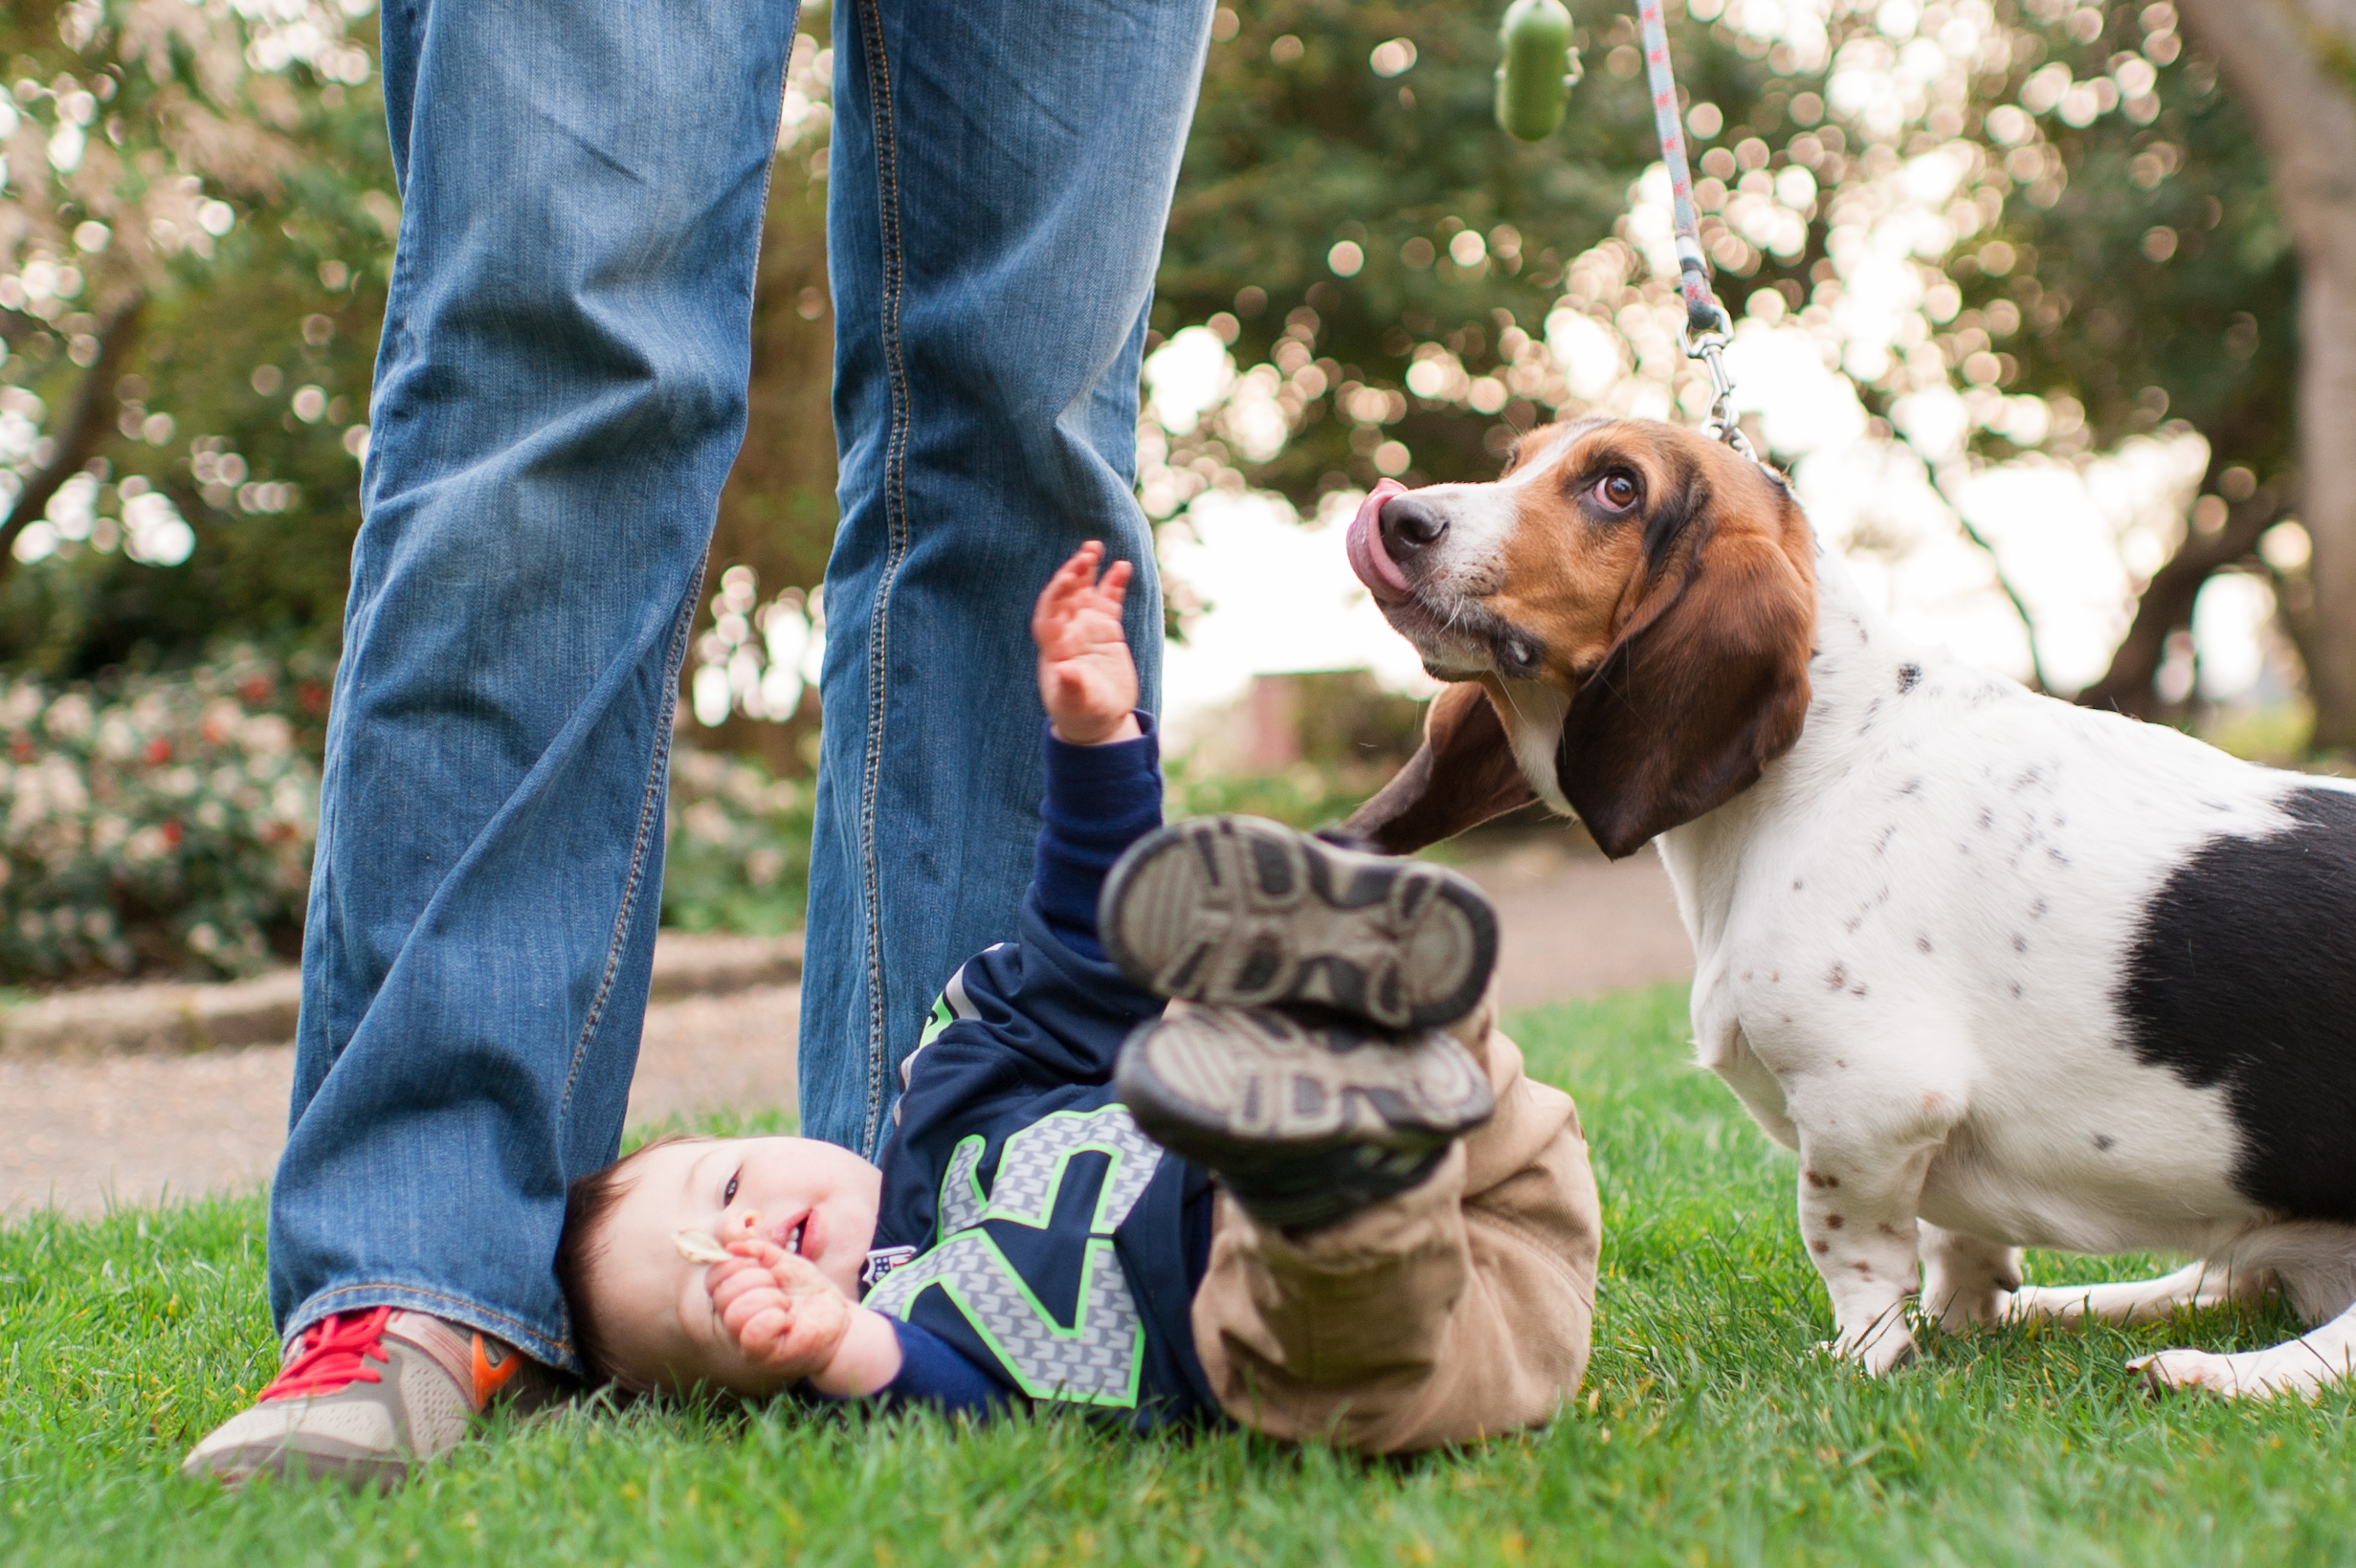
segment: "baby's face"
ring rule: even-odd
[[[767,1393],[780,1384],[778,1374],[748,1362],[718,1317],[705,1286],[706,1267],[684,1259],[673,1239],[681,1230],[706,1231],[722,1244],[757,1236],[806,1258],[854,1301],[877,1223],[881,1176],[877,1166],[835,1145],[808,1138],[778,1137],[684,1141],[652,1148],[632,1160],[625,1192],[610,1214],[589,1282],[590,1302],[616,1370],[637,1384],[682,1389],[700,1382],[746,1394]]]

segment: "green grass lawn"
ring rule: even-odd
[[[186,1204],[72,1225],[38,1219],[0,1230],[0,1560],[41,1564],[227,1562],[992,1563],[997,1562],[2202,1563],[2356,1561],[2355,1427],[2346,1395],[2311,1406],[2148,1401],[2120,1373],[2128,1356],[2175,1341],[2235,1349],[2287,1336],[2290,1319],[2218,1313],[2154,1331],[2017,1331],[1935,1342],[1914,1367],[1874,1385],[1811,1355],[1830,1317],[1795,1236],[1789,1159],[1769,1147],[1719,1085],[1687,1066],[1682,992],[1673,986],[1517,1019],[1535,1071],[1576,1091],[1594,1144],[1608,1224],[1596,1355],[1587,1391],[1553,1428],[1461,1455],[1382,1466],[1235,1435],[1140,1439],[1054,1418],[968,1432],[933,1419],[815,1421],[784,1404],[757,1410],[583,1407],[531,1421],[501,1421],[402,1494],[379,1500],[306,1486],[226,1495],[175,1475],[185,1447],[268,1379],[274,1356],[263,1299],[261,1206],[254,1200]],[[2037,1279],[2124,1277],[2149,1261],[2036,1258]]]

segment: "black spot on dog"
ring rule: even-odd
[[[1978,816],[1978,826],[1984,830],[1991,830],[1993,826],[1993,816],[1992,809],[1984,806]]]
[[[1926,935],[1918,935],[1916,941],[1917,948],[1922,954],[1928,955],[1933,951],[1933,945]]]
[[[1831,968],[1826,977],[1826,983],[1829,990],[1839,991],[1848,985],[1848,978],[1844,966],[1836,961]]]
[[[2222,1087],[2242,1142],[2233,1180],[2242,1194],[2293,1219],[2356,1222],[2356,793],[2307,786],[2289,793],[2280,803],[2292,823],[2268,835],[2213,837],[2171,872],[2146,909],[2115,996],[2139,1060],[2168,1069],[2193,1087]]]
[[[1923,674],[1922,667],[1917,663],[1909,662],[1900,667],[1897,679],[1897,691],[1901,695],[1911,691],[1920,682]]]
[[[2049,846],[2046,850],[2047,858],[2058,867],[2067,868],[2071,863],[2067,855],[2059,849]]]
[[[2012,981],[2010,984],[2010,994],[2014,999],[2019,999],[2023,994],[2023,988],[2020,983]]]
[[[1842,1228],[1846,1222],[1842,1215],[1834,1213],[1826,1216],[1826,1224],[1828,1228],[1836,1230]]]
[[[2116,1141],[2111,1136],[2097,1133],[2093,1137],[2093,1144],[2098,1152],[2107,1152],[2115,1146]]]
[[[1898,793],[1902,796],[1918,795],[1922,792],[1924,783],[1923,779],[1918,776],[1910,779],[1900,787]]]
[[[1830,1174],[1818,1172],[1812,1169],[1804,1169],[1802,1175],[1811,1186],[1822,1190],[1837,1189],[1840,1184],[1838,1178]]]
[[[1898,829],[1896,824],[1885,827],[1876,839],[1873,851],[1878,855],[1886,854],[1886,848]]]
[[[1801,891],[1804,887],[1804,881],[1796,877],[1792,883],[1792,891],[1797,892]]]
[[[2016,953],[2026,953],[2028,945],[2025,936],[2015,933],[2011,939],[2012,947]]]

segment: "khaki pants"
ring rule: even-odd
[[[1526,1079],[1519,1048],[1494,1028],[1492,1000],[1451,1029],[1487,1068],[1498,1104],[1494,1118],[1460,1141],[1431,1179],[1406,1193],[1300,1239],[1256,1224],[1225,1192],[1218,1196],[1208,1271],[1191,1304],[1194,1343],[1219,1402],[1236,1421],[1271,1435],[1390,1454],[1471,1441],[1545,1423],[1576,1389],[1589,1360],[1600,1231],[1599,1203],[1574,1103],[1564,1092]]]

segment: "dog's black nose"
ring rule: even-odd
[[[1384,504],[1379,517],[1382,540],[1387,552],[1396,561],[1429,547],[1444,536],[1448,528],[1447,519],[1437,509],[1412,495],[1403,495],[1391,498]]]

